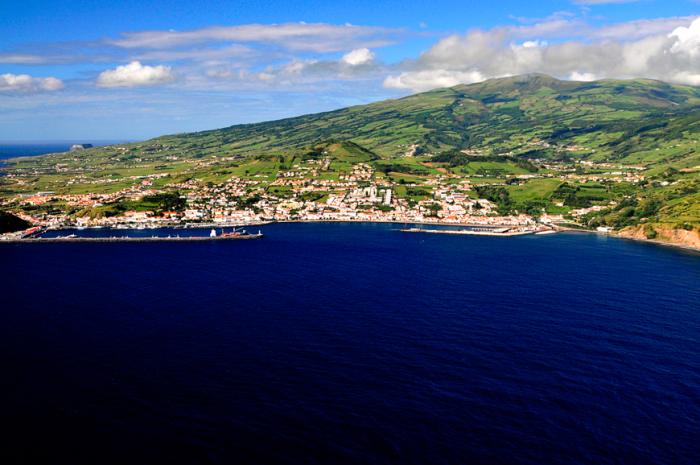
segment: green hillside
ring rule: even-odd
[[[560,146],[580,145],[583,150],[566,153],[573,156],[592,157],[599,160],[624,159],[634,163],[652,163],[663,160],[676,161],[691,149],[692,135],[700,132],[700,88],[677,86],[651,80],[579,82],[561,81],[541,74],[487,81],[483,83],[436,90],[407,97],[334,111],[264,123],[242,125],[211,131],[158,138],[151,142],[196,155],[220,152],[243,155],[278,151],[283,152],[328,139],[351,140],[385,158],[404,155],[407,145],[417,144],[426,152],[435,153],[452,147],[480,149],[489,154],[515,153],[532,157],[562,157]],[[673,140],[676,151],[666,147],[663,154],[649,153]],[[532,147],[534,138],[555,146],[548,148]]]
[[[414,199],[429,197],[432,189],[423,185],[431,177],[445,175],[470,179],[473,184],[502,185],[508,196],[498,194],[500,212],[529,211],[567,212],[573,209],[595,205],[607,206],[605,211],[589,216],[589,224],[623,227],[645,221],[700,226],[700,213],[697,202],[700,179],[700,88],[640,79],[587,82],[563,81],[539,74],[490,80],[481,83],[436,90],[392,100],[270,122],[240,125],[202,132],[164,136],[144,142],[91,149],[79,152],[11,160],[7,177],[0,178],[0,194],[5,200],[17,194],[45,191],[64,193],[118,192],[149,176],[155,189],[191,180],[216,185],[234,176],[271,182],[284,170],[328,157],[333,162],[314,175],[320,179],[338,179],[359,163],[372,165],[376,179],[403,185],[416,184]],[[628,182],[629,176],[611,174],[614,165],[644,176],[642,182]],[[600,176],[595,183],[570,178],[570,174]],[[529,175],[542,178],[518,182]]]
[[[109,156],[112,161],[128,162],[139,157],[154,161],[177,155],[193,158],[204,158],[208,156],[246,156],[264,154],[285,154],[326,140],[349,140],[387,159],[404,155],[409,145],[416,144],[422,153],[438,153],[449,148],[472,149],[495,155],[511,153],[527,157],[577,157],[601,160],[622,160],[630,163],[653,164],[661,161],[684,167],[697,161],[695,136],[700,132],[700,88],[674,85],[650,80],[580,82],[562,81],[543,75],[528,75],[486,81],[482,83],[435,90],[403,98],[327,112],[261,123],[238,125],[216,130],[159,137],[146,142],[127,145],[130,150],[125,153],[103,148],[89,150],[78,154],[94,161]]]

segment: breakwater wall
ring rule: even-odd
[[[46,238],[42,237],[34,238],[23,238],[4,240],[0,240],[0,244],[6,243],[11,244],[46,243],[98,243],[133,242],[137,243],[144,242],[202,242],[258,239],[264,237],[264,234],[248,234],[250,235],[228,236],[216,236],[212,237],[206,236],[162,236],[140,237],[119,236],[109,237],[62,237]]]

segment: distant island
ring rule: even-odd
[[[93,148],[88,144],[74,145],[68,153],[9,160],[0,181],[0,208],[29,223],[54,228],[77,226],[243,225],[271,221],[378,221],[495,226],[524,230],[558,226],[573,227],[700,248],[700,88],[648,80],[563,81],[537,74],[488,80],[340,110],[262,123],[238,125],[216,130],[159,137],[150,141]]]
[[[74,144],[70,147],[69,151],[72,152],[93,148],[93,144],[86,143],[84,144]]]

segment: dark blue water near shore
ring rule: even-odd
[[[3,142],[0,141],[0,160],[16,157],[29,156],[34,156],[53,153],[67,152],[73,144],[91,143],[95,146],[101,146],[119,143],[119,141],[81,141],[71,142],[67,141],[35,143]]]
[[[263,240],[201,243],[63,244],[1,245],[3,310],[0,314],[0,349],[3,359],[3,421],[10,429],[0,453],[11,455],[4,463],[325,463],[392,464],[697,464],[700,460],[700,255],[660,247],[582,234],[504,238],[403,234],[384,224],[292,224],[267,226]]]

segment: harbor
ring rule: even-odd
[[[466,229],[427,229],[419,227],[408,228],[400,229],[401,232],[412,233],[444,234],[459,235],[485,236],[500,237],[510,237],[534,234],[548,234],[555,233],[557,230],[549,229],[516,228],[504,227],[473,227]]]
[[[89,236],[74,234],[51,236],[42,236],[42,231],[38,231],[19,237],[0,240],[0,244],[4,243],[8,244],[47,243],[114,243],[135,242],[139,243],[146,242],[204,242],[219,241],[242,240],[260,239],[265,236],[259,229],[257,233],[250,233],[241,229],[235,229],[227,233],[222,228],[220,232],[213,228],[208,235],[183,235],[177,234],[142,236],[136,235],[127,235],[119,236],[113,235]]]

